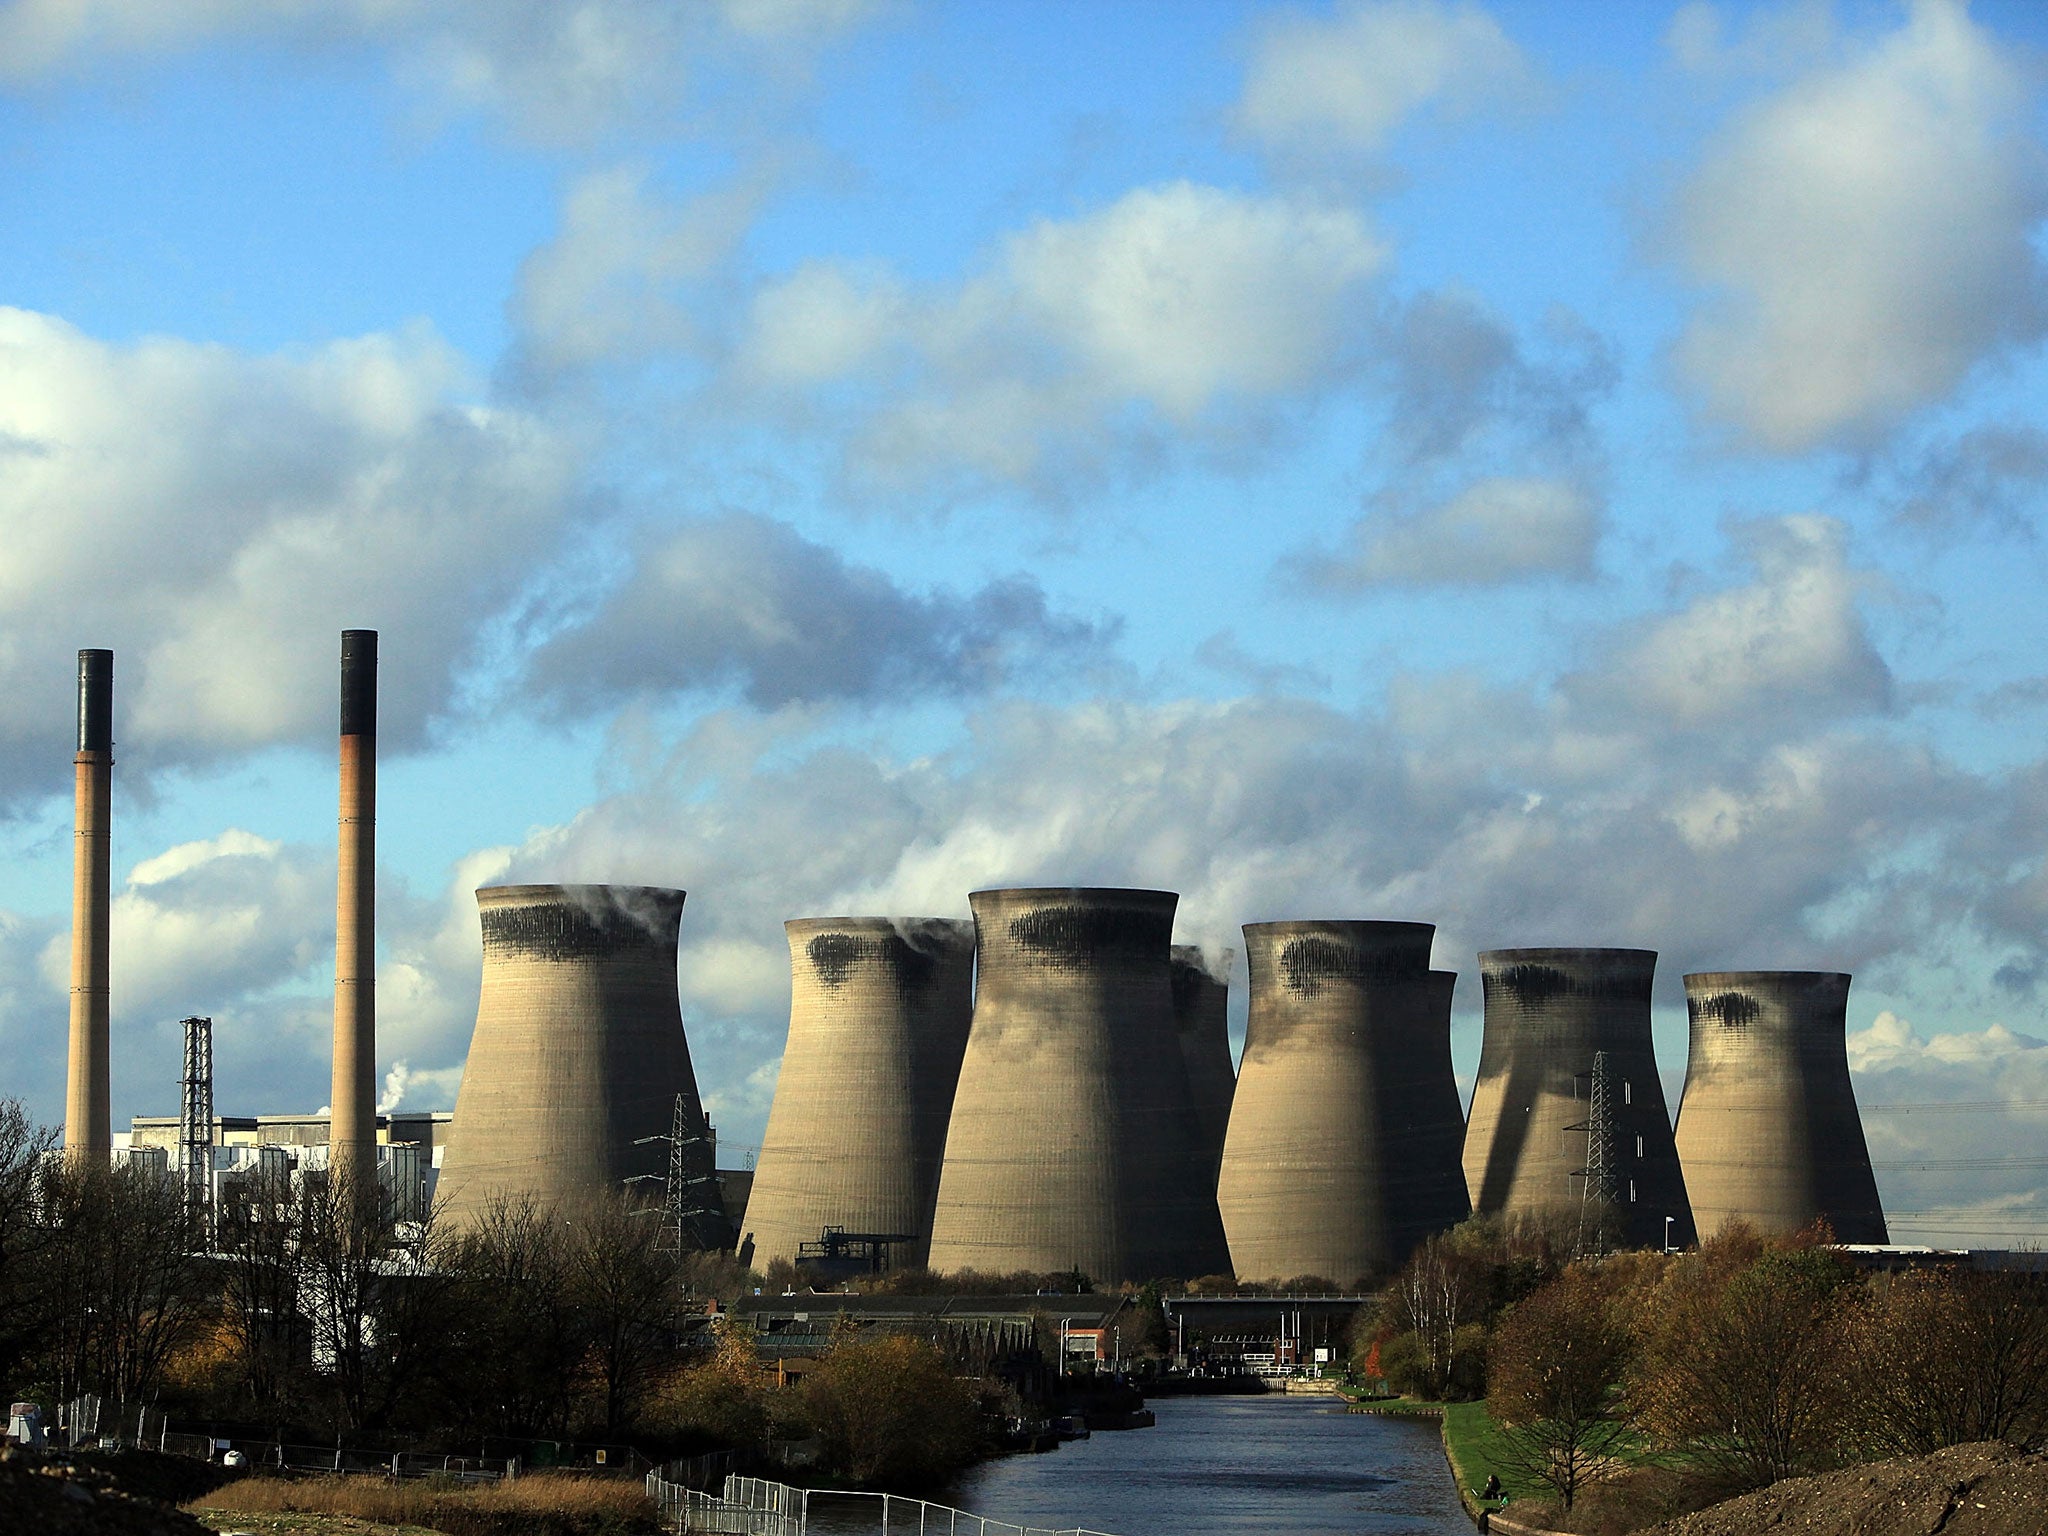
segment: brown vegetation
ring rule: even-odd
[[[370,1477],[246,1478],[189,1505],[189,1509],[233,1514],[298,1513],[344,1515],[381,1524],[418,1526],[462,1536],[655,1536],[662,1529],[657,1512],[637,1480],[539,1472],[505,1482],[454,1486],[428,1479],[394,1482]]]

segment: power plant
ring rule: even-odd
[[[1247,1279],[1286,1279],[1315,1274],[1344,1286],[1397,1268],[1420,1241],[1463,1220],[1470,1210],[1460,1159],[1464,1120],[1450,1054],[1450,1010],[1456,974],[1429,970],[1434,925],[1408,922],[1294,921],[1251,924],[1244,928],[1250,976],[1248,1031],[1219,1176],[1218,1200],[1236,1273]]]
[[[1148,890],[1041,888],[973,892],[979,975],[973,1020],[953,1107],[932,1232],[930,1267],[942,1271],[1080,1271],[1101,1282],[1218,1272],[1228,1261],[1175,1029],[1169,956],[1175,894]]]
[[[80,1156],[107,1156],[111,1149],[109,935],[110,929],[112,717],[113,651],[89,648],[78,652],[75,784],[73,912],[65,1134],[65,1149]]]
[[[532,1199],[543,1208],[564,1206],[638,1181],[650,1198],[675,1185],[671,1152],[684,1163],[687,1181],[713,1186],[713,1151],[685,1039],[677,992],[676,959],[684,891],[660,888],[593,885],[513,885],[477,891],[482,931],[482,985],[477,1019],[439,1180],[445,1211],[455,1223],[474,1220],[495,1198]],[[697,1137],[693,1145],[673,1146],[678,1122]]]
[[[1847,1064],[1847,975],[1825,972],[1711,972],[1685,977],[1691,1032],[1682,1115],[1674,1135],[1654,1057],[1649,1015],[1655,952],[1624,949],[1506,949],[1481,954],[1485,1031],[1469,1123],[1462,1122],[1448,1039],[1455,974],[1430,970],[1432,924],[1296,920],[1245,926],[1251,990],[1243,1069],[1232,1069],[1225,982],[1195,949],[1170,943],[1178,897],[1168,891],[1047,887],[973,892],[973,921],[856,917],[789,920],[792,997],[788,1039],[758,1167],[722,1191],[678,1003],[676,959],[684,892],[636,885],[514,885],[477,890],[484,960],[477,1020],[452,1122],[440,1134],[378,1133],[375,1029],[376,631],[342,631],[331,1111],[315,1116],[214,1117],[209,1019],[189,1018],[183,1117],[161,1125],[138,1118],[118,1155],[178,1163],[196,1206],[211,1206],[220,1183],[275,1164],[387,1189],[399,1209],[417,1211],[434,1183],[452,1220],[472,1220],[499,1196],[554,1207],[629,1188],[663,1204],[676,1244],[729,1243],[740,1200],[757,1261],[847,1258],[988,1274],[1078,1270],[1103,1283],[1229,1272],[1255,1279],[1378,1277],[1470,1211],[1573,1222],[1599,1244],[1683,1245],[1735,1218],[1780,1235],[1826,1220],[1840,1242],[1884,1244],[1888,1236]],[[70,1154],[110,1157],[109,943],[113,652],[78,652],[73,917],[65,1145]]]
[[[792,969],[792,1001],[786,1046],[743,1224],[757,1266],[801,1257],[805,1245],[820,1245],[827,1227],[871,1240],[897,1238],[886,1257],[891,1266],[922,1266],[928,1257],[941,1160],[973,1008],[974,930],[959,920],[852,917],[792,920],[785,924]]]
[[[1656,952],[1636,949],[1508,949],[1480,954],[1484,1001],[1482,1053],[1464,1146],[1463,1165],[1473,1207],[1477,1212],[1534,1217],[1574,1216],[1599,1228],[1604,1239],[1630,1246],[1688,1245],[1695,1240],[1694,1224],[1654,1056],[1650,1010]]]
[[[342,631],[339,737],[339,788],[336,934],[331,1093],[333,1178],[354,1180],[363,1189],[372,1189],[376,1163],[375,902],[376,740],[378,637],[371,629]]]
[[[1220,1162],[1237,1079],[1230,1049],[1227,1018],[1228,983],[1211,973],[1202,950],[1192,946],[1173,946],[1170,952],[1171,984],[1175,1027],[1188,1077],[1192,1106],[1206,1168],[1206,1182],[1213,1190]]]
[[[1849,975],[1823,972],[1712,972],[1685,975],[1690,1034],[1688,1064],[1674,1140],[1699,1229],[1709,1236],[1730,1220],[1743,1220],[1769,1235],[1787,1235],[1825,1219],[1839,1242],[1881,1244],[1889,1241],[1848,1067],[1845,1040]]]

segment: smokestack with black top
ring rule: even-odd
[[[78,652],[78,736],[75,773],[74,901],[65,1145],[72,1153],[108,1156],[111,1148],[109,1009],[110,816],[112,741],[113,652],[90,648]]]
[[[374,1189],[376,1160],[375,1087],[374,909],[376,775],[377,631],[345,630],[341,635],[340,782],[338,837],[338,892],[330,1144],[336,1178],[352,1165],[362,1186]]]

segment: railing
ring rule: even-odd
[[[726,1536],[807,1536],[814,1502],[823,1510],[840,1502],[871,1509],[875,1518],[864,1527],[886,1536],[1026,1536],[1110,1536],[1081,1527],[1053,1529],[1000,1521],[929,1501],[889,1494],[802,1489],[763,1479],[729,1475],[719,1496],[696,1492],[665,1480],[656,1472],[648,1475],[647,1492],[681,1533],[722,1533]],[[835,1517],[830,1521],[835,1533],[861,1529]]]

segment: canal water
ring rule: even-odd
[[[1128,1536],[1468,1536],[1473,1527],[1461,1509],[1435,1421],[1347,1414],[1329,1398],[1273,1394],[1259,1397],[1166,1397],[1148,1402],[1158,1419],[1153,1429],[1097,1434],[1047,1454],[1010,1456],[982,1465],[963,1477],[946,1501],[992,1519],[1057,1528],[1081,1527]]]

